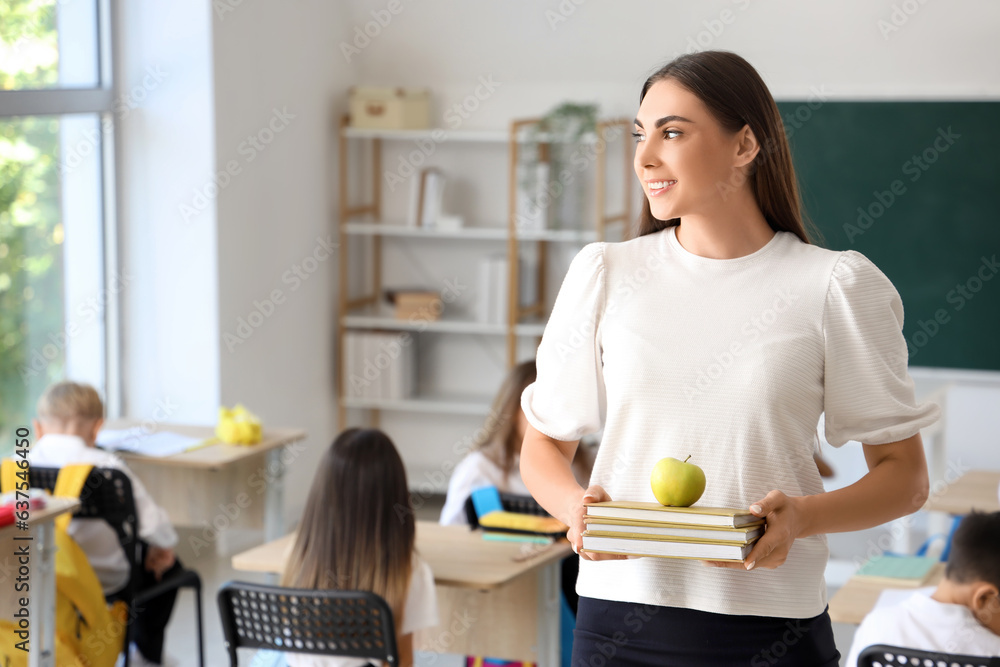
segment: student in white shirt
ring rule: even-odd
[[[919,590],[897,605],[878,607],[866,616],[856,632],[845,667],[856,667],[859,655],[866,647],[877,644],[965,655],[995,657],[1000,656],[1000,512],[986,513],[973,512],[962,520],[954,535],[944,578],[932,592]]]
[[[468,523],[465,508],[466,501],[475,489],[486,486],[495,486],[502,492],[527,496],[531,495],[521,478],[519,464],[521,446],[528,423],[520,406],[521,395],[525,388],[535,381],[537,373],[535,359],[520,362],[508,373],[494,399],[488,418],[471,450],[456,467],[450,479],[446,498],[439,521],[443,525],[464,525]],[[578,559],[574,556],[563,560],[561,564],[561,587],[573,616],[577,613],[578,597],[575,590],[578,571]],[[593,446],[580,444],[573,460],[573,472],[580,485],[588,486],[593,462]]]
[[[33,422],[37,439],[28,454],[29,465],[41,467],[60,467],[71,464],[91,464],[95,467],[114,468],[123,471],[131,481],[137,516],[144,571],[135,573],[137,590],[152,586],[165,575],[170,575],[183,569],[174,552],[178,539],[167,514],[150,496],[142,483],[120,458],[95,446],[96,437],[103,423],[103,404],[96,390],[91,386],[68,381],[51,385],[38,400],[37,417]],[[70,522],[67,532],[80,546],[97,575],[106,598],[112,599],[129,583],[130,567],[113,529],[102,519],[75,518]],[[156,597],[138,611],[133,634],[136,649],[131,660],[134,665],[161,664],[164,634],[176,597],[176,590]]]
[[[520,362],[510,370],[494,398],[489,412],[490,416],[479,430],[470,451],[455,468],[450,478],[446,499],[438,522],[443,525],[467,525],[465,506],[467,500],[475,489],[486,486],[495,486],[502,492],[530,496],[530,492],[522,481],[519,469],[520,451],[526,427],[528,423],[520,407],[520,400],[523,390],[535,380],[537,375],[535,359]],[[588,483],[592,462],[591,447],[580,447],[574,460],[574,473],[582,484]]]
[[[433,571],[415,549],[415,521],[403,463],[391,439],[379,429],[349,428],[337,437],[319,461],[293,548],[281,581],[282,587],[372,591],[385,599],[393,614],[399,652],[399,667],[411,667],[413,663],[413,632],[439,624]],[[287,652],[286,659],[289,667],[360,667],[369,663],[364,659],[329,657]]]
[[[635,127],[635,172],[645,195],[641,217],[625,241],[588,243],[573,260],[559,291],[536,354],[538,378],[522,395],[522,409],[529,422],[520,457],[523,481],[543,507],[569,525],[568,539],[579,549],[586,501],[654,501],[649,476],[658,459],[694,457],[708,481],[699,506],[745,508],[768,522],[744,564],[661,558],[628,558],[583,552],[577,586],[580,601],[574,638],[574,664],[612,645],[618,664],[697,664],[837,667],[839,659],[827,606],[824,572],[829,556],[826,533],[866,529],[919,510],[930,487],[920,432],[941,416],[937,404],[916,402],[907,364],[902,301],[887,275],[857,250],[834,251],[812,243],[804,220],[791,153],[781,115],[760,73],[736,53],[714,50],[683,54],[653,73],[641,88]],[[855,484],[825,493],[814,457],[818,420],[825,411],[825,439],[834,446],[861,441],[869,471]],[[569,466],[581,436],[604,429],[589,488],[576,483]]]

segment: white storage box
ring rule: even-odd
[[[350,89],[350,123],[352,127],[372,129],[427,129],[430,125],[430,91],[425,88],[392,88],[355,86]]]

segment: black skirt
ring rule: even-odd
[[[836,648],[828,610],[813,618],[805,619],[719,614],[691,609],[638,604],[580,597],[575,629],[571,667],[597,667],[635,665],[663,667],[839,667],[840,652]]]

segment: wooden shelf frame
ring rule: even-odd
[[[420,404],[420,396],[408,401],[367,401],[347,396],[348,379],[344,370],[346,330],[359,328],[350,321],[359,310],[378,309],[382,290],[382,238],[386,236],[465,240],[505,240],[502,234],[478,228],[470,234],[407,230],[382,222],[381,157],[383,139],[397,141],[430,135],[437,130],[405,131],[379,131],[351,128],[347,114],[340,116],[338,127],[339,196],[337,234],[339,245],[339,287],[334,364],[337,374],[338,399],[337,412],[339,429],[347,426],[347,409],[363,407],[371,411],[374,426],[378,428],[381,405],[391,410],[396,403],[406,403],[408,409]],[[546,318],[545,304],[547,243],[605,241],[608,226],[617,223],[627,225],[631,219],[632,147],[627,139],[632,122],[622,117],[598,122],[595,135],[588,135],[582,143],[593,145],[596,170],[594,230],[550,230],[531,232],[517,230],[517,169],[523,145],[537,142],[542,160],[548,160],[550,143],[542,133],[535,139],[526,139],[526,130],[541,122],[541,118],[513,119],[506,135],[496,131],[445,132],[448,141],[495,142],[507,141],[509,162],[507,252],[508,260],[507,321],[503,326],[509,369],[515,365],[518,340],[533,335],[540,343],[541,331],[534,323],[525,324],[525,320]],[[371,202],[356,205],[349,205],[348,140],[372,141]],[[347,241],[350,235],[369,235],[372,240],[372,292],[353,298],[348,294],[349,256]],[[606,214],[609,145],[620,137],[623,149],[622,209],[618,214]],[[522,307],[519,302],[520,276],[517,270],[521,243],[539,243],[534,303]],[[375,222],[357,223],[362,216],[369,216]],[[466,407],[455,414],[468,414]],[[383,231],[376,229],[380,224],[387,228]]]

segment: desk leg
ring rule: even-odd
[[[31,574],[31,593],[29,599],[29,610],[31,617],[31,639],[29,647],[29,667],[53,667],[55,663],[54,633],[55,629],[55,572],[54,559],[56,548],[54,542],[54,525],[52,520],[38,522],[33,527],[32,534],[34,538],[33,551],[37,559],[37,565]]]
[[[284,466],[281,460],[281,455],[284,450],[283,446],[267,452],[267,471],[276,471],[267,487],[265,503],[264,529],[265,533],[265,540],[269,542],[284,536],[285,532],[284,523]]]
[[[538,663],[540,667],[558,667],[561,663],[560,627],[561,605],[561,590],[560,561],[556,561],[540,569],[538,583],[538,625],[537,646]]]

